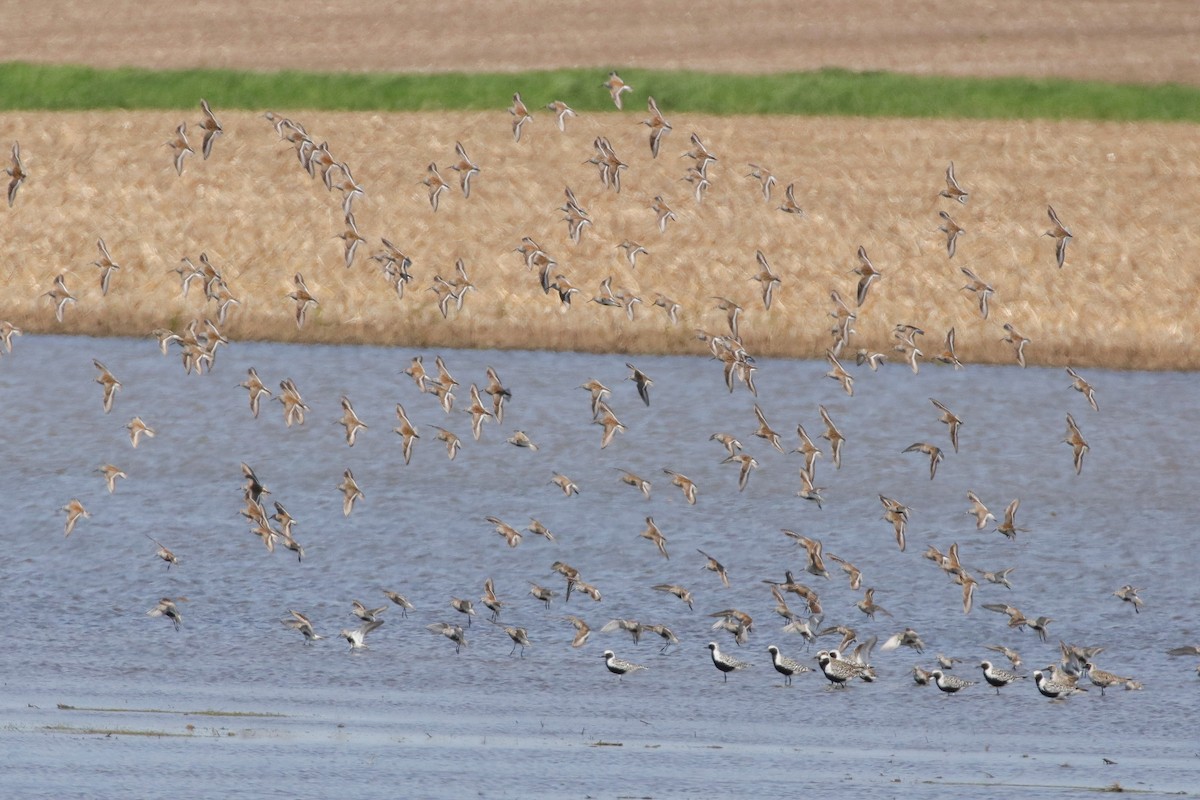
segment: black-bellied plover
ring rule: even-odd
[[[1036,687],[1041,694],[1050,698],[1055,699],[1086,691],[1085,687],[1079,687],[1066,682],[1053,680],[1040,670],[1036,670],[1033,674]]]
[[[714,666],[723,673],[723,680],[727,682],[728,674],[731,672],[748,668],[753,666],[751,663],[742,661],[720,651],[719,645],[715,642],[709,642],[708,646]]]
[[[963,679],[953,675],[946,674],[940,669],[935,669],[931,673],[937,687],[943,692],[948,694],[952,694],[976,684],[978,682]]]
[[[796,674],[801,674],[811,671],[808,667],[793,659],[787,656],[782,655],[777,646],[772,644],[768,646],[767,650],[770,654],[772,659],[772,663],[777,672],[784,676],[785,685],[791,685],[792,681],[792,677]]]
[[[646,669],[643,665],[633,663],[615,656],[614,652],[610,650],[606,650],[603,654],[605,660],[606,666],[610,672],[622,676],[628,673]]]
[[[990,663],[992,662],[984,660],[980,664],[985,680],[990,686],[995,687],[998,695],[1000,689],[1017,680],[1024,679],[1028,676],[1021,675],[1014,672],[997,668]]]
[[[845,687],[850,680],[860,677],[862,670],[855,665],[840,658],[839,652],[835,650],[831,651],[822,650],[817,653],[817,659],[823,673],[834,687]]]

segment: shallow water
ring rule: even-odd
[[[839,471],[826,454],[816,463],[823,508],[796,497],[800,456],[780,454],[754,435],[753,396],[725,390],[717,361],[683,357],[631,359],[654,379],[649,408],[639,400],[622,355],[441,351],[464,388],[494,365],[514,395],[501,426],[486,422],[480,443],[471,440],[465,388],[450,416],[400,372],[416,352],[393,349],[237,343],[222,351],[211,375],[189,376],[150,341],[24,336],[0,362],[0,481],[3,512],[0,611],[11,644],[0,652],[3,685],[0,786],[6,796],[329,796],[337,792],[459,797],[680,797],[809,791],[869,797],[961,797],[977,786],[1018,787],[1020,796],[1069,796],[1114,784],[1155,793],[1200,791],[1197,658],[1169,658],[1167,648],[1200,642],[1189,463],[1200,450],[1195,374],[1086,371],[1102,407],[1094,413],[1061,370],[994,367],[859,370],[853,399],[824,377],[824,362],[762,360],[757,401],[790,450],[798,421],[816,438],[823,403],[848,439]],[[1097,666],[1144,681],[1144,691],[1097,691],[1051,704],[1028,681],[997,693],[979,684],[953,697],[913,684],[908,671],[939,652],[964,659],[955,672],[975,680],[988,643],[1020,649],[1026,673],[1059,659],[1058,641],[1105,647]],[[832,692],[816,668],[816,646],[783,631],[765,580],[782,580],[786,568],[821,593],[826,625],[853,625],[861,640],[915,627],[928,649],[873,653],[879,681]],[[307,558],[266,551],[240,515],[243,460],[295,517]],[[502,622],[527,627],[533,644],[520,659],[483,609],[461,654],[424,625],[461,619],[449,597],[478,598],[489,575],[505,605]],[[889,616],[866,619],[840,571],[828,580],[803,573],[804,555],[779,529],[810,534],[859,567]],[[920,553],[956,542],[968,568],[1015,567],[1012,590],[983,582],[966,616],[959,589]],[[306,424],[287,429],[279,403],[265,401],[256,421],[238,384],[252,365],[271,388],[291,376],[311,408]],[[418,608],[406,619],[390,606],[367,651],[349,653],[337,630],[352,626],[351,600],[384,606],[381,586],[403,592]],[[580,383],[593,376],[612,388],[611,407],[629,429],[603,451]],[[965,513],[970,488],[997,514],[1020,496],[1018,541],[976,527]],[[617,616],[670,625],[682,642],[662,654],[653,640],[598,630]],[[712,432],[734,432],[760,463],[743,493]],[[1053,618],[1047,643],[980,606],[997,601]],[[554,544],[532,535],[511,549],[483,518],[491,514],[521,529],[535,516],[559,537]],[[907,552],[898,551],[876,495],[883,493],[912,507]],[[599,604],[577,595],[564,605],[555,560],[571,563],[605,595]],[[755,616],[755,632],[741,649],[708,616],[733,606]],[[815,668],[784,689],[764,649],[772,642]],[[723,682],[704,647],[711,639],[756,666]],[[1062,439],[1070,411],[1092,446],[1078,477]],[[408,466],[392,428],[398,401],[422,433]],[[343,393],[370,427],[349,449],[336,422]],[[124,384],[106,416],[91,359],[100,358]],[[291,608],[305,612],[327,639],[310,644],[278,622]],[[161,596],[184,597],[182,630],[145,614]],[[928,398],[936,397],[965,419],[957,454]],[[366,494],[347,519],[336,484],[349,466]],[[93,513],[66,539],[59,507],[75,496]],[[649,668],[619,680],[601,662],[606,647]],[[901,451],[914,441],[933,441],[947,452],[932,482],[926,457]],[[159,433],[133,450],[123,426],[136,413]],[[649,514],[668,538],[669,561],[639,535]],[[693,508],[660,470],[685,472],[700,488]],[[94,468],[109,461],[130,474],[110,497]],[[594,630],[586,646],[573,650],[567,612],[585,617]],[[447,426],[464,439],[459,457],[451,462],[431,425]],[[696,610],[649,587],[666,581],[693,589]],[[1141,615],[1111,594],[1126,582],[1144,589]],[[652,499],[619,482],[617,467],[652,480]],[[526,593],[531,580],[561,591],[548,609]],[[724,561],[733,585],[724,589],[696,548]],[[555,471],[572,476],[582,493],[568,499],[549,481]],[[147,535],[170,547],[183,563],[167,571]],[[536,453],[503,442],[520,428],[540,446]],[[205,710],[282,716],[199,716]]]

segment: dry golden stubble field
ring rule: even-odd
[[[1051,76],[1124,82],[1200,82],[1200,7],[1194,0],[1082,0],[1053,4],[1023,0],[927,0],[919,4],[872,0],[814,0],[802,3],[774,0],[728,3],[721,0],[614,0],[591,4],[553,0],[441,3],[406,0],[362,0],[325,7],[272,0],[212,0],[186,7],[160,0],[101,0],[89,3],[3,2],[6,60],[156,68],[221,67],[256,70],[293,69],[323,71],[505,71],[570,67],[630,67],[752,73],[809,70],[825,67],[961,76]]]
[[[173,267],[205,250],[240,300],[223,329],[230,338],[503,348],[542,347],[604,351],[703,352],[696,328],[724,334],[727,323],[712,298],[721,295],[744,305],[741,332],[751,354],[820,355],[829,344],[833,288],[852,302],[859,244],[883,273],[860,310],[847,359],[857,346],[891,353],[891,327],[904,321],[926,329],[925,354],[939,353],[946,330],[954,325],[963,361],[1008,363],[1013,357],[1001,327],[1007,321],[1033,340],[1026,353],[1031,363],[1161,368],[1198,368],[1195,274],[1180,259],[1195,249],[1200,143],[1178,126],[1031,122],[985,122],[676,116],[659,158],[652,160],[640,117],[604,114],[575,119],[564,135],[541,113],[515,143],[505,112],[427,114],[296,113],[295,118],[351,167],[367,194],[354,204],[360,230],[368,239],[350,270],[343,266],[340,197],[306,175],[291,148],[260,115],[217,111],[226,128],[209,161],[188,157],[182,178],[175,174],[165,142],[182,115],[166,112],[0,115],[0,130],[21,142],[30,177],[0,223],[7,259],[0,315],[28,331],[129,335],[216,314],[197,287],[184,299]],[[421,183],[427,162],[437,161],[450,180],[454,141],[461,140],[482,169],[469,200],[455,189],[433,213]],[[515,249],[524,235],[539,241],[581,293],[569,308],[541,289]],[[414,282],[399,300],[369,256],[386,235],[412,257]],[[709,169],[713,188],[699,205],[682,177],[690,161],[681,157],[694,130],[721,159]],[[437,273],[450,278],[460,256],[478,289],[444,320],[429,289]],[[628,166],[620,194],[603,188],[589,159],[596,135],[606,135]],[[631,324],[621,311],[586,301],[606,276],[645,299]],[[570,185],[595,221],[572,245],[559,208]],[[783,280],[769,313],[761,304],[753,251],[761,248]],[[1055,265],[1046,204],[1053,204],[1075,235],[1062,271]],[[321,303],[298,331],[288,293],[298,270]],[[958,268],[968,266],[996,288],[990,317],[984,322]],[[46,292],[61,271],[78,300],[59,325]],[[95,238],[104,237],[121,270],[101,297]],[[946,209],[967,230],[952,261],[946,254],[937,211]],[[950,159],[971,196],[966,206],[938,197]],[[781,183],[769,204],[747,174],[749,161],[770,167]],[[674,206],[679,219],[660,234],[649,204],[660,193]],[[798,219],[777,210],[783,186],[792,181],[807,216]],[[650,251],[632,271],[615,245],[634,238]],[[678,326],[650,304],[660,291],[684,306]]]

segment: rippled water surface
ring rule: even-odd
[[[1200,642],[1193,464],[1200,447],[1195,374],[1082,372],[1096,387],[1101,410],[1093,412],[1062,370],[989,367],[858,370],[854,398],[824,377],[824,362],[762,360],[757,401],[789,450],[799,422],[818,437],[823,403],[847,438],[840,470],[826,454],[816,463],[823,508],[795,496],[801,459],[755,438],[754,396],[725,390],[719,363],[705,358],[441,351],[460,387],[450,415],[402,373],[415,351],[241,343],[222,350],[211,375],[188,375],[150,341],[25,336],[0,360],[1,612],[4,628],[0,786],[7,797],[190,796],[696,797],[814,793],[858,797],[1067,796],[1116,784],[1157,794],[1200,791],[1199,657],[1169,658],[1168,648]],[[988,643],[1020,649],[1025,673],[1059,659],[1058,640],[1103,648],[1097,666],[1142,680],[1143,691],[1099,690],[1051,704],[1028,681],[997,693],[979,684],[953,697],[913,684],[909,670],[941,653],[963,659],[954,672],[977,680]],[[836,635],[812,645],[783,630],[766,580],[782,581],[788,569],[820,593],[825,625],[854,625],[861,640],[915,627],[928,649],[873,653],[879,681],[833,692],[815,666],[815,649],[836,646]],[[243,517],[240,462],[247,462],[294,517],[306,557],[266,551]],[[478,598],[489,576],[504,604],[501,622],[526,627],[534,644],[519,658],[501,629],[476,616],[461,654],[426,624],[464,621],[449,598]],[[779,529],[811,535],[860,568],[886,614],[868,620],[835,563],[829,579],[804,573],[804,554]],[[271,388],[292,377],[311,409],[305,425],[288,429],[276,401],[252,418],[240,381],[252,365]],[[983,581],[966,616],[958,587],[920,553],[956,543],[968,569],[1014,568],[1011,590]],[[480,442],[471,439],[467,387],[493,365],[514,394],[502,425],[486,422]],[[387,606],[382,587],[403,592],[417,607],[406,619],[391,605],[365,651],[351,653],[337,631],[352,626],[351,600]],[[581,383],[592,377],[612,388],[611,407],[628,429],[603,451]],[[1019,496],[1017,541],[976,527],[965,511],[970,488],[998,515]],[[656,638],[598,631],[616,617],[669,625],[682,642],[661,654]],[[1045,644],[981,605],[1000,602],[1053,618]],[[760,464],[741,493],[736,469],[710,434],[733,432]],[[730,607],[752,614],[756,628],[743,647],[711,627],[713,613]],[[483,518],[492,514],[521,529],[535,516],[559,538],[552,543],[531,534],[511,549]],[[898,551],[877,495],[897,498],[912,508],[907,551]],[[571,564],[604,593],[600,603],[577,595],[564,605],[556,560]],[[764,648],[772,643],[815,668],[785,689]],[[755,665],[723,682],[705,648],[710,639]],[[399,401],[422,434],[407,466],[392,428]],[[1077,477],[1063,439],[1070,411],[1092,447]],[[102,360],[124,384],[106,416],[91,359]],[[337,422],[344,394],[369,426],[350,449]],[[306,613],[326,639],[310,644],[278,622],[292,608]],[[928,397],[938,398],[965,419],[957,454]],[[337,483],[349,467],[367,496],[344,518]],[[183,628],[145,614],[162,597],[182,597]],[[602,663],[606,647],[648,668],[619,680]],[[931,482],[926,457],[901,450],[919,440],[943,446],[946,456]],[[65,539],[61,505],[77,497],[92,513]],[[684,472],[699,485],[699,502],[690,507],[662,469]],[[123,426],[137,414],[159,434],[133,450]],[[629,359],[654,379],[648,408],[627,379]],[[110,497],[96,468],[110,461],[129,473]],[[667,538],[668,560],[640,535],[650,515]],[[679,582],[694,591],[695,610],[651,586]],[[618,467],[652,480],[651,500],[619,481]],[[731,588],[704,570],[700,547],[728,566]],[[591,640],[574,650],[568,612],[592,624]],[[432,425],[454,430],[465,444],[452,462]],[[1111,594],[1125,583],[1142,588],[1142,614]],[[531,580],[561,592],[548,609],[527,593]],[[549,480],[558,471],[576,480],[581,494],[567,499]],[[168,570],[148,536],[171,548],[183,563]],[[539,445],[537,452],[504,443],[519,428]]]

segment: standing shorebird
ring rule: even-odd
[[[773,665],[777,672],[784,676],[785,685],[790,686],[794,675],[806,673],[811,670],[806,666],[789,657],[782,655],[776,645],[770,645],[767,649],[771,656]]]
[[[1041,694],[1052,699],[1065,698],[1077,693],[1086,692],[1086,688],[1077,686],[1070,683],[1055,680],[1040,670],[1035,670],[1033,675],[1036,687]]]
[[[1008,670],[1000,669],[992,665],[990,661],[985,660],[980,663],[983,673],[985,679],[988,684],[996,689],[997,696],[1000,692],[1000,689],[1017,680],[1024,679],[1027,677]]]
[[[720,651],[719,645],[715,642],[710,642],[707,646],[710,651],[713,664],[717,669],[723,673],[723,681],[727,683],[728,673],[748,668],[753,666],[751,663],[742,661]]]
[[[616,657],[613,651],[609,650],[605,650],[603,656],[607,669],[618,676],[622,676],[628,673],[646,669],[645,666],[638,664]]]
[[[960,678],[956,676],[944,674],[939,668],[931,672],[931,676],[934,680],[938,689],[945,693],[950,694],[956,693],[963,689],[975,685],[978,681],[972,681]]]

